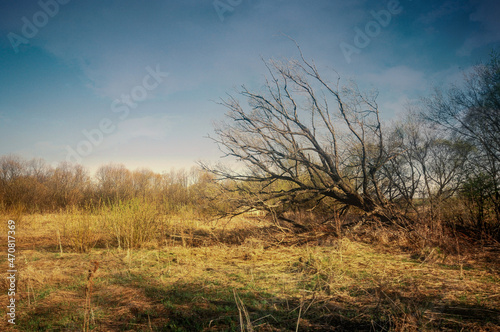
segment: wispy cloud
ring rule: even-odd
[[[140,118],[133,118],[125,120],[117,124],[117,127],[114,133],[105,138],[104,142],[95,151],[112,149],[119,146],[123,146],[135,139],[142,138],[160,141],[165,140],[170,130],[175,122],[171,116],[148,116]]]
[[[479,29],[472,31],[465,41],[462,47],[458,51],[458,55],[463,56],[468,56],[475,50],[479,48],[493,44],[498,44],[500,39],[500,21],[499,17],[500,11],[500,2],[496,0],[477,1],[478,8],[469,16],[470,21],[479,24]]]
[[[432,25],[444,18],[448,18],[452,16],[456,13],[468,8],[469,6],[467,2],[448,1],[444,1],[443,3],[436,2],[436,7],[423,15],[418,20],[427,25]]]
[[[393,92],[416,91],[424,89],[427,84],[426,78],[423,72],[411,68],[407,66],[396,66],[372,72],[368,72],[360,75],[359,80],[363,82],[368,82],[379,89],[389,89]]]

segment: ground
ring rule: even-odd
[[[64,217],[54,215],[26,215],[17,223],[16,244],[17,291],[16,296],[16,329],[22,331],[81,331],[86,320],[90,331],[363,331],[500,331],[500,273],[497,253],[485,247],[452,255],[437,247],[424,248],[417,253],[381,237],[376,241],[364,241],[353,236],[333,237],[318,237],[317,241],[291,241],[290,236],[257,219],[241,219],[230,224],[207,224],[200,222],[171,221],[171,234],[166,234],[163,242],[152,242],[135,249],[116,248],[100,238],[85,252],[65,242],[65,231],[58,232]],[[8,281],[4,279],[0,292],[0,300],[5,304],[8,300]],[[3,319],[0,326],[2,332],[15,329]],[[1,258],[2,270],[7,271],[7,253]],[[89,270],[94,268],[95,261],[99,266],[89,277]],[[0,309],[5,318],[6,305]]]

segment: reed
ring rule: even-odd
[[[88,270],[87,282],[85,290],[85,299],[84,314],[84,318],[83,331],[88,332],[90,327],[91,307],[91,300],[93,288],[95,274],[99,267],[99,262],[93,260],[93,267]]]

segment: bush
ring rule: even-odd
[[[102,236],[102,229],[100,224],[98,215],[94,215],[88,210],[83,210],[73,207],[67,210],[63,215],[63,221],[64,219],[62,237],[64,242],[78,252],[87,252],[95,246]]]
[[[104,219],[105,227],[113,236],[116,240],[119,248],[138,248],[151,241],[157,240],[160,236],[162,221],[160,214],[155,204],[138,198],[134,198],[126,201],[120,201],[110,206],[102,208],[101,214]]]

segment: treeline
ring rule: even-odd
[[[487,149],[478,145],[468,137],[462,136],[450,131],[445,131],[426,117],[426,113],[418,113],[410,112],[407,117],[395,124],[388,138],[388,144],[398,145],[401,151],[386,163],[379,174],[380,189],[383,195],[406,215],[422,220],[427,220],[431,227],[442,223],[452,226],[460,225],[480,231],[485,231],[496,236],[500,235],[500,187],[498,181],[500,177],[498,162],[491,158]]]
[[[429,96],[424,98],[416,105],[408,107],[408,116],[396,125],[388,141],[400,147],[401,152],[385,165],[382,173],[387,182],[388,197],[399,198],[405,209],[410,208],[416,210],[415,205],[419,204],[424,206],[431,220],[442,219],[453,225],[468,225],[479,231],[485,231],[500,238],[500,56],[496,53],[492,53],[489,63],[477,65],[465,75],[465,80],[445,89],[437,89]]]
[[[208,203],[208,197],[213,196],[216,189],[212,175],[197,168],[174,170],[160,174],[147,169],[129,170],[124,165],[116,164],[110,164],[99,167],[93,177],[84,166],[64,162],[55,167],[50,166],[42,159],[36,159],[26,160],[16,155],[0,156],[0,207],[4,210],[20,208],[27,212],[52,212],[71,207],[87,208],[109,206],[134,199],[140,199],[157,205],[167,213],[183,213],[187,212],[198,215],[211,213],[215,206]]]

